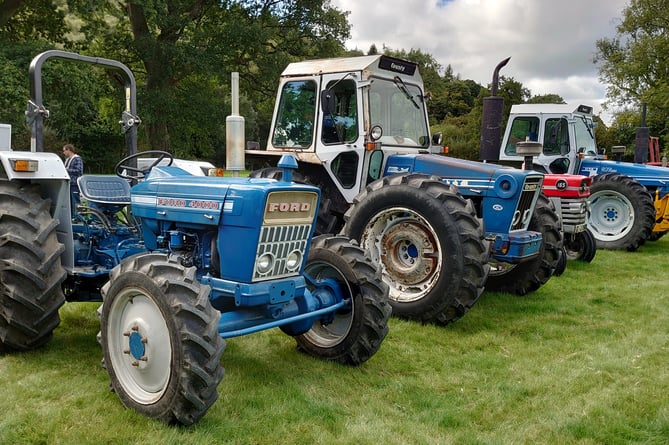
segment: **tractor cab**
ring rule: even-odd
[[[294,153],[300,162],[324,165],[328,175],[348,203],[371,181],[380,178],[386,161],[384,153],[427,153],[431,147],[422,79],[415,64],[383,55],[358,57],[307,61],[290,64],[282,73],[274,113],[274,117],[266,150],[247,150],[247,157],[277,155],[287,152]]]
[[[548,173],[559,174],[571,173],[578,174],[581,166],[581,159],[587,158],[592,159],[601,157],[596,146],[592,113],[592,107],[580,105],[575,108],[569,105],[547,104],[521,104],[512,106],[500,153],[500,161],[521,161],[524,157],[516,151],[516,143],[522,141],[536,141],[542,143],[542,152],[533,159],[534,169]]]

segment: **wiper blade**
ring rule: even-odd
[[[404,94],[406,98],[412,102],[416,109],[420,109],[420,107],[411,94],[403,81],[399,76],[395,76],[394,78],[394,82],[400,91]]]

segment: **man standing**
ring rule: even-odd
[[[75,214],[75,210],[80,201],[79,192],[77,181],[78,178],[83,175],[83,169],[84,167],[82,158],[76,153],[76,148],[71,144],[67,144],[63,146],[63,153],[66,158],[65,161],[65,167],[70,177],[70,189],[72,212],[73,216]]]

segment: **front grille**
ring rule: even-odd
[[[527,230],[532,214],[533,207],[537,197],[541,190],[541,186],[544,178],[540,176],[528,176],[525,180],[515,214],[514,221],[510,230]]]
[[[269,254],[273,260],[272,267],[267,271],[263,273],[259,271],[257,265],[254,270],[253,281],[259,281],[278,278],[295,275],[299,272],[300,266],[291,270],[287,267],[286,259],[292,251],[299,251],[301,255],[305,255],[311,229],[311,224],[299,224],[297,225],[275,225],[263,226],[261,230],[260,237],[257,249],[256,258],[260,258],[262,255]]]
[[[585,224],[587,220],[587,200],[584,198],[562,198],[560,201],[562,223],[565,225],[578,225]]]

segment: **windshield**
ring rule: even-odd
[[[593,155],[597,153],[593,129],[593,123],[591,119],[584,116],[577,115],[575,121],[575,139],[577,150],[580,153],[592,154]]]
[[[311,146],[313,141],[314,121],[316,102],[316,83],[311,80],[299,80],[286,83],[282,89],[272,140],[272,144],[277,147],[283,147],[306,148]]]
[[[424,96],[420,88],[415,85],[405,83],[397,76],[394,80],[374,78],[371,84],[369,95],[371,125],[381,125],[383,132],[380,142],[384,145],[390,145],[423,148],[429,146],[429,133],[426,118]]]

